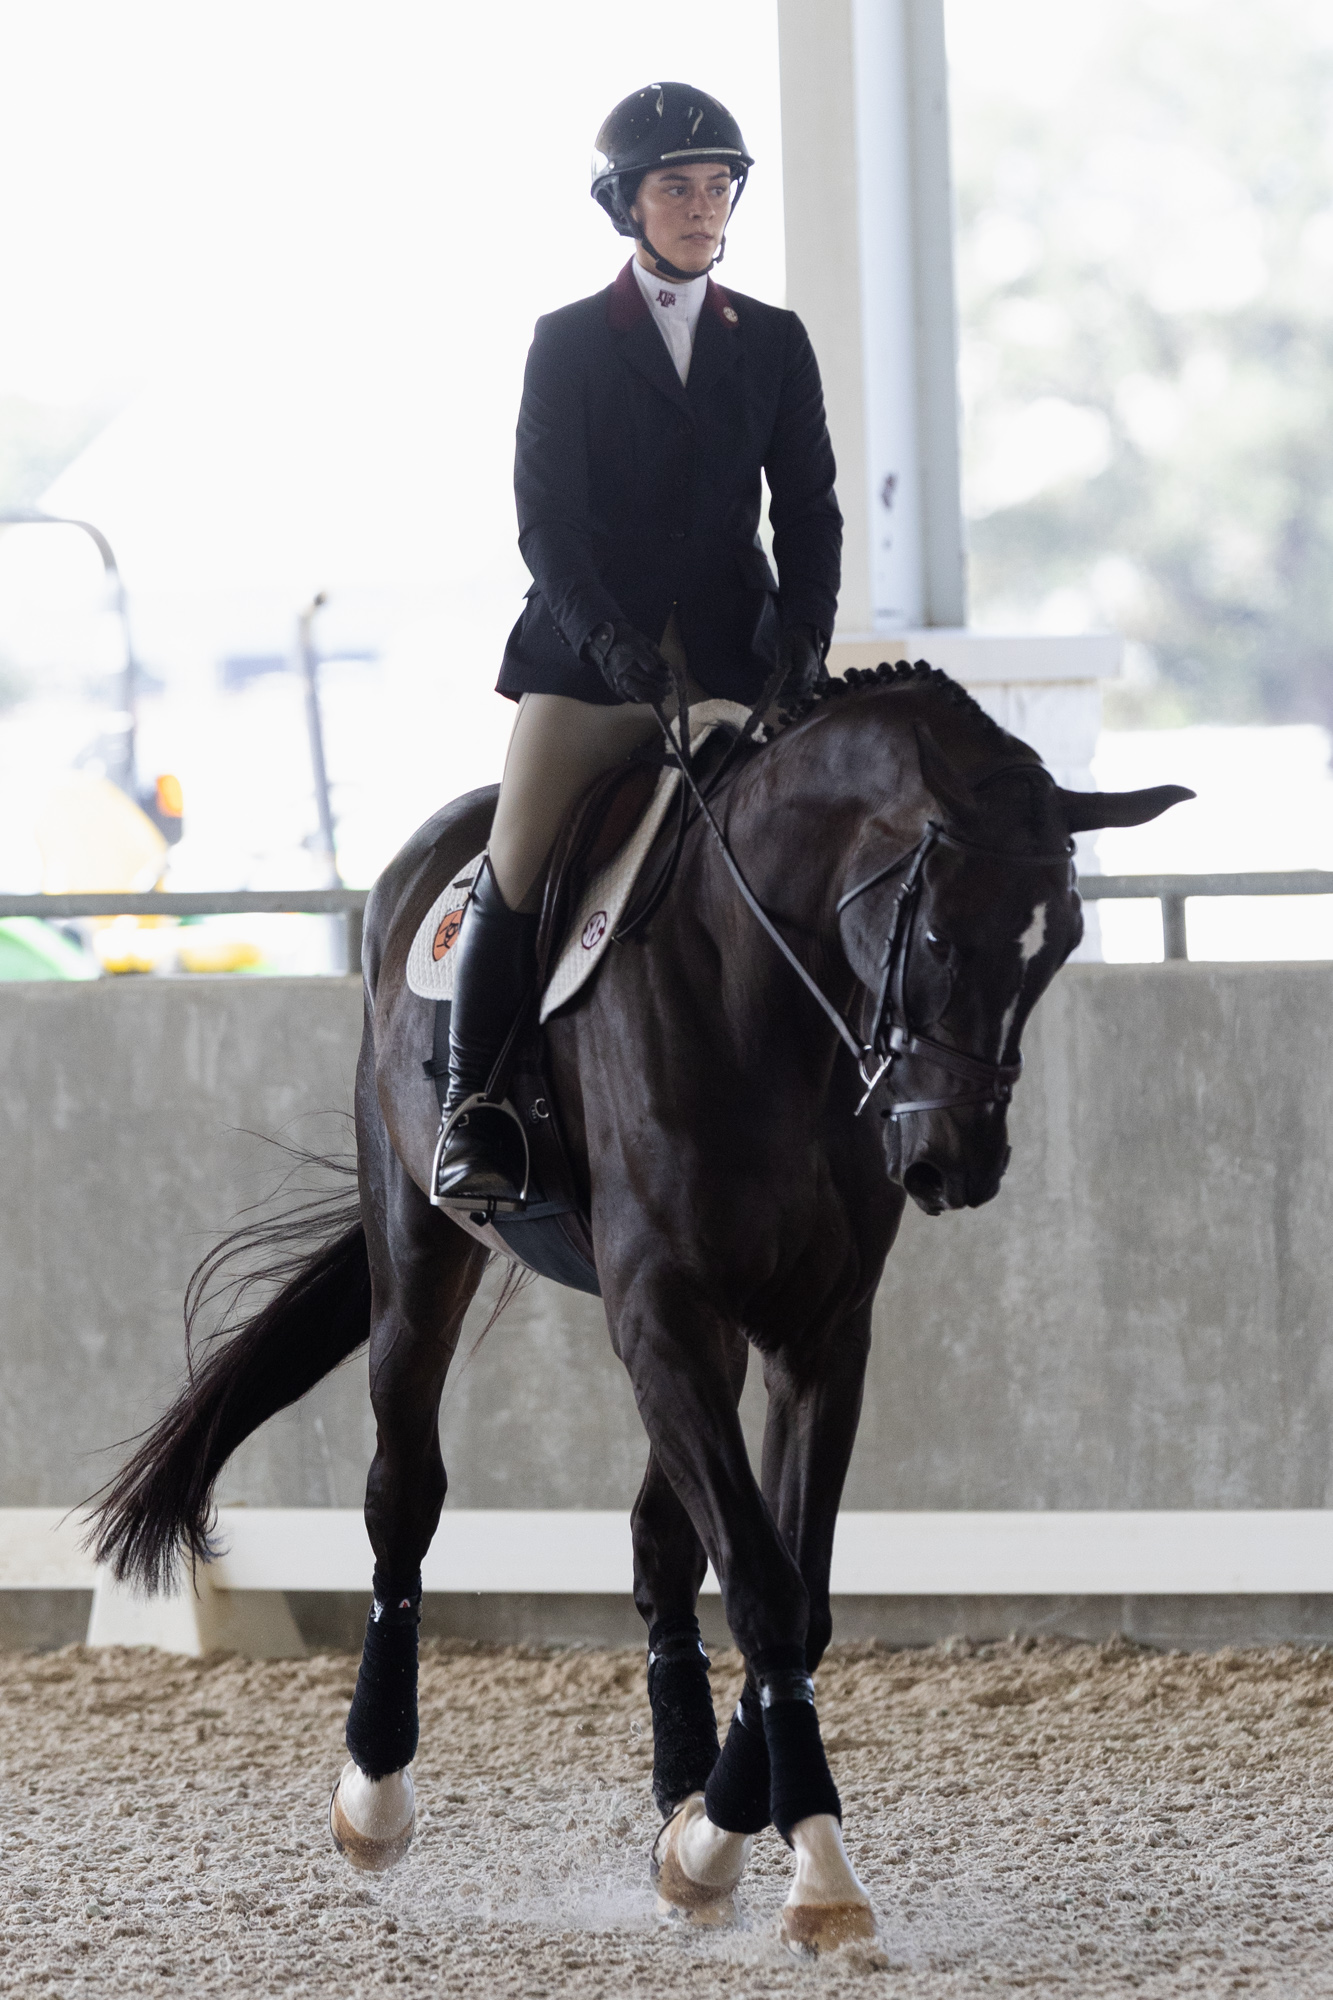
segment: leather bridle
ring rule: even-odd
[[[907,870],[897,895],[886,940],[880,984],[874,1003],[871,1030],[857,1063],[867,1090],[857,1107],[858,1115],[897,1058],[915,1057],[928,1062],[970,1087],[947,1094],[899,1102],[882,1115],[895,1121],[914,1113],[957,1109],[977,1104],[1008,1103],[1022,1070],[1022,1056],[1012,1063],[992,1062],[931,1038],[911,1025],[907,995],[908,972],[927,859],[937,844],[1022,865],[1069,865],[1072,843],[1059,854],[1019,855],[969,842],[932,820],[915,848],[881,868],[843,895],[836,906],[838,915],[863,894],[901,869]]]
[[[854,1115],[859,1116],[896,1059],[910,1056],[929,1062],[971,1087],[948,1095],[910,1100],[894,1106],[883,1115],[894,1120],[919,1112],[955,1109],[982,1103],[1008,1103],[1023,1063],[996,1063],[940,1043],[913,1028],[908,1013],[906,981],[927,856],[939,844],[1024,866],[1071,865],[1072,840],[1061,853],[1015,854],[969,842],[931,820],[915,848],[877,870],[839,898],[838,914],[870,889],[905,868],[889,928],[869,1039],[863,1040],[806,969],[754,895],[692,771],[688,751],[688,708],[680,675],[678,716],[684,719],[679,737],[657,702],[652,704],[673,760],[720,849],[725,864],[747,906],[854,1057],[865,1090]],[[1040,764],[1017,767],[1050,778]],[[996,771],[985,782],[1007,774]]]

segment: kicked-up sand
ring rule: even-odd
[[[754,1996],[1171,1995],[1333,1996],[1333,1652],[1290,1649],[1186,1655],[1046,1640],[897,1652],[869,1645],[835,1648],[818,1675],[819,1710],[843,1801],[848,1849],[875,1901],[882,1938],[810,1965],[790,1959],[776,1936],[792,1858],[772,1832],[762,1837],[742,1891],[743,1927],[710,1935],[656,1922],[646,1860],[658,1823],[650,1795],[650,1735],[641,1653],[428,1643],[423,1649],[418,1838],[407,1860],[387,1877],[358,1876],[331,1850],[325,1821],[356,1660],[331,1654],[289,1664],[124,1651],[0,1655],[0,1994],[30,1996],[354,1996],[386,1989],[491,2000],[558,1995],[746,2000]],[[734,1653],[714,1659],[719,1714],[728,1714],[739,1680]]]

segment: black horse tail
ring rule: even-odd
[[[182,1552],[193,1565],[214,1556],[215,1484],[229,1457],[264,1421],[297,1401],[366,1342],[370,1332],[371,1294],[368,1256],[356,1195],[303,1189],[299,1206],[240,1227],[208,1254],[191,1278],[184,1301],[189,1379],[172,1405],[139,1441],[132,1457],[91,1503],[89,1548],[120,1580],[151,1592],[171,1589]],[[222,1295],[230,1301],[203,1360],[195,1360],[195,1325],[202,1308]],[[285,1147],[299,1166],[354,1178],[356,1164]],[[251,1294],[279,1286],[256,1311],[247,1309]]]

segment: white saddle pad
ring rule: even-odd
[[[485,857],[485,850],[473,858],[433,904],[414,937],[407,959],[407,979],[410,990],[421,997],[437,1000],[452,999],[454,960],[453,950],[461,931],[464,913],[474,879]]]
[[[586,886],[542,996],[540,1017],[543,1022],[580,990],[614,940],[614,934],[632,894],[638,874],[675,794],[680,777],[676,769],[663,769],[645,813],[624,845]],[[478,855],[456,876],[432,905],[413,939],[406,964],[409,989],[421,997],[436,1000],[452,999],[456,944],[461,933],[471,887],[485,855]],[[740,729],[749,713],[742,705],[712,698],[690,709],[691,749],[697,752],[714,727],[724,723]]]

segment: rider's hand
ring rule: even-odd
[[[822,633],[809,625],[792,625],[783,628],[779,643],[779,659],[785,670],[778,698],[786,705],[797,706],[809,700],[826,677],[825,660],[827,641]]]
[[[672,689],[671,670],[658,648],[627,621],[600,624],[589,637],[584,647],[584,655],[602,674],[614,693],[623,701],[642,703],[651,701],[662,702]]]

